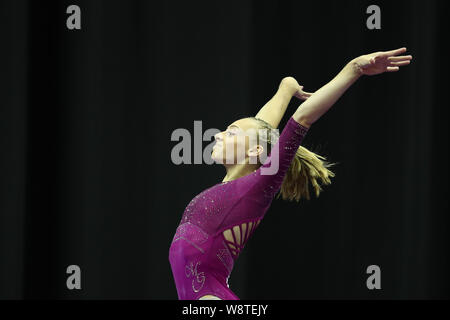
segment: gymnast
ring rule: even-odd
[[[409,65],[412,55],[400,55],[406,52],[406,47],[394,50],[377,52],[360,56],[352,60],[329,82],[314,93],[305,92],[293,77],[283,77],[276,93],[260,110],[255,116],[238,119],[228,126],[226,130],[215,135],[216,142],[211,155],[215,162],[225,165],[226,173],[223,181],[201,192],[186,207],[177,228],[169,250],[169,259],[179,300],[240,300],[229,288],[228,282],[234,263],[247,242],[259,225],[276,194],[289,201],[304,199],[310,200],[309,183],[312,187],[317,198],[322,190],[321,185],[329,185],[334,174],[330,169],[331,165],[325,158],[310,151],[300,145],[310,128],[323,114],[327,112],[352,84],[363,75],[375,75],[387,72],[397,72],[401,66]],[[294,96],[304,101],[291,116],[279,136],[276,131],[290,101]],[[263,173],[276,161],[278,170],[273,174]],[[244,150],[244,158],[238,159],[238,150]],[[256,132],[256,140],[251,136],[250,132]]]

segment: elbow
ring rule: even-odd
[[[312,123],[305,121],[307,120],[302,120],[302,118],[298,123],[304,127],[308,128],[309,129],[311,127]]]
[[[310,119],[303,115],[295,113],[293,116],[293,119],[298,123],[303,126],[307,128],[310,128],[313,122]]]

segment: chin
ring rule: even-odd
[[[217,152],[213,151],[211,155],[212,160],[216,163],[218,164],[222,164],[223,163],[223,159],[217,157]]]

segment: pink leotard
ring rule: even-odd
[[[276,175],[261,174],[261,168],[270,166],[272,154],[267,157],[263,165],[255,172],[231,181],[219,183],[205,190],[199,194],[189,203],[184,212],[169,249],[169,260],[173,274],[179,300],[196,300],[205,295],[214,295],[224,300],[240,300],[229,288],[228,280],[234,264],[244,246],[262,220],[274,197],[280,188],[286,173],[304,136],[309,129],[298,123],[291,117],[284,128],[274,148],[278,148],[279,165]],[[227,232],[228,240],[231,236],[234,241],[227,240],[223,232]]]

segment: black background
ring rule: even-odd
[[[0,298],[115,299],[177,299],[168,258],[169,246],[184,208],[196,194],[222,180],[226,170],[218,165],[174,165],[171,160],[171,134],[177,127],[193,131],[194,120],[201,120],[204,128],[223,128],[240,117],[253,116],[271,98],[283,77],[294,76],[307,91],[315,91],[332,79],[349,60],[362,54],[406,46],[413,62],[398,72],[360,79],[310,130],[302,145],[340,164],[333,169],[337,175],[319,198],[294,204],[275,199],[261,226],[241,254],[229,281],[231,289],[242,299],[371,299],[450,298],[449,261],[447,85],[447,55],[438,47],[446,41],[443,1],[192,1],[0,1],[0,94]],[[82,291],[66,289],[66,266],[78,264],[82,271]],[[81,7],[82,30],[66,29],[66,8],[73,3]],[[373,3],[381,7],[382,30],[366,29],[366,8]],[[381,267],[381,290],[368,291],[366,267],[374,264]],[[292,99],[280,128],[301,103]]]

